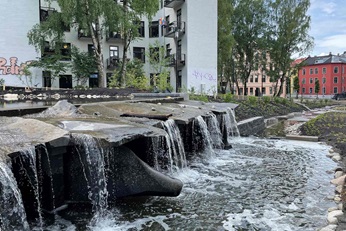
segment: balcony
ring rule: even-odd
[[[120,33],[118,32],[110,32],[108,33],[107,33],[106,37],[106,41],[113,42],[123,42],[123,39]]]
[[[167,37],[174,38],[178,38],[185,34],[185,22],[181,21],[179,22],[175,21],[170,23],[165,27],[164,34],[164,36]]]
[[[44,48],[41,53],[41,57],[47,57],[55,54],[55,50],[54,50],[49,47],[44,47]]]
[[[175,67],[181,67],[185,65],[185,54],[179,54],[178,52],[178,55],[174,54],[169,55],[166,57],[168,60],[168,66]]]
[[[164,3],[164,7],[171,8],[175,8],[181,5],[186,1],[184,0],[165,0]]]
[[[111,57],[107,58],[107,68],[108,70],[112,70],[116,69],[119,65],[119,57]]]
[[[79,29],[78,32],[78,39],[91,39],[91,34],[89,30],[85,29]]]
[[[49,16],[55,12],[57,11],[53,8],[47,7],[41,7],[40,10],[40,22],[43,22],[47,20]]]

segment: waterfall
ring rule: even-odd
[[[186,158],[184,147],[178,126],[176,125],[174,120],[170,119],[162,123],[165,131],[166,131],[168,135],[166,138],[169,155],[171,158],[171,163],[172,169],[177,168],[175,170],[187,167],[187,163]]]
[[[83,170],[84,177],[87,183],[88,191],[88,198],[92,204],[92,209],[95,214],[94,218],[98,218],[98,215],[102,215],[106,210],[108,205],[107,199],[108,195],[104,164],[104,155],[103,150],[98,143],[99,142],[90,135],[82,134],[73,134],[72,138],[74,141]]]
[[[10,168],[6,163],[0,162],[0,230],[29,230],[29,226],[26,219],[26,215],[22,199],[21,193],[18,187],[15,179]]]
[[[227,108],[226,114],[224,116],[224,121],[226,128],[227,133],[227,137],[231,136],[232,137],[239,137],[240,135],[239,130],[237,126],[237,121],[236,123],[235,117],[234,110]]]
[[[223,147],[222,134],[220,130],[220,128],[219,123],[215,114],[211,113],[210,112],[210,116],[207,121],[208,129],[209,130],[212,142],[214,148],[220,149]]]
[[[41,188],[39,184],[39,180],[37,168],[37,161],[35,148],[36,147],[32,146],[27,148],[20,151],[20,156],[19,160],[21,161],[21,172],[22,170],[24,175],[25,173],[30,180],[30,183],[32,187],[35,198],[37,205],[38,221],[37,221],[39,228],[41,228],[42,230],[43,224],[42,210],[41,201],[41,196],[40,190]],[[29,161],[29,167],[27,170],[25,163],[23,162],[28,161]],[[24,160],[21,158],[25,158]]]
[[[193,124],[193,140],[192,142],[195,147],[194,146],[194,151],[202,149],[209,155],[213,155],[214,151],[213,152],[212,141],[206,122],[203,120],[202,116],[198,116],[194,119]]]
[[[150,137],[150,152],[153,156],[153,165],[155,170],[160,171],[163,169],[166,169],[172,172],[172,152],[170,146],[170,139],[168,135],[167,133],[165,137],[160,136],[156,136]]]

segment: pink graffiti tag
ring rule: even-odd
[[[196,79],[205,80],[211,81],[215,81],[216,79],[212,74],[205,72],[206,73],[196,70],[194,70],[192,74],[194,76],[195,76]]]
[[[17,57],[11,57],[9,60],[9,65],[5,65],[7,64],[7,60],[5,58],[1,57],[0,58],[0,74],[3,75],[22,75],[25,67],[26,66],[32,62],[30,61],[28,61],[24,63],[21,63],[18,67],[17,63],[18,59]]]

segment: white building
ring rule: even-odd
[[[170,83],[175,91],[188,90],[213,94],[217,87],[217,1],[203,0],[161,0],[160,8],[150,23],[146,18],[142,20],[141,37],[132,42],[128,54],[129,59],[138,58],[143,59],[146,74],[149,78],[152,71],[144,54],[149,51],[149,45],[158,41],[160,45],[165,47],[167,53],[170,57]],[[7,86],[28,86],[24,75],[20,73],[25,63],[36,59],[41,55],[36,52],[33,46],[28,45],[27,32],[53,10],[60,10],[55,1],[50,7],[44,0],[40,1],[17,0],[3,6],[8,7],[2,12],[0,19],[7,24],[0,38],[0,78],[4,79]],[[118,33],[104,36],[103,51],[105,68],[104,73],[109,78],[118,66],[117,61],[122,58],[123,50],[122,41]],[[71,73],[67,72],[60,78],[52,81],[48,73],[41,70],[34,70],[30,85],[40,87],[71,88],[77,85]],[[71,28],[65,34],[66,49],[73,45],[84,51],[92,49],[92,40],[82,32]],[[97,73],[91,74],[89,81],[85,84],[91,87],[97,86]],[[47,49],[42,53],[51,52],[47,43]],[[165,25],[160,25],[160,19],[165,21]]]

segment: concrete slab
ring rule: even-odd
[[[309,136],[293,135],[286,135],[286,139],[293,140],[309,141],[313,142],[317,142],[318,140],[318,136]]]

